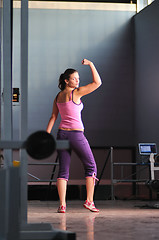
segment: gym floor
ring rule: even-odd
[[[76,240],[101,240],[105,239],[114,240],[132,239],[149,240],[159,239],[159,233],[158,229],[159,223],[159,207],[157,201],[151,201],[128,200],[130,201],[117,200],[111,201],[113,200],[99,200],[95,201],[96,206],[101,211],[98,213],[93,213],[83,207],[83,201],[76,201],[72,200],[67,202],[67,211],[65,214],[57,213],[58,201],[28,201],[28,223],[50,223],[56,229],[65,230],[70,231],[76,233]]]

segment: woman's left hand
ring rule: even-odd
[[[92,62],[86,59],[83,59],[82,62],[83,65],[90,65]]]

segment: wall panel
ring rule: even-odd
[[[47,124],[51,113],[53,100],[59,90],[57,86],[59,76],[65,69],[70,67],[78,70],[80,75],[81,85],[88,84],[91,80],[91,73],[88,66],[82,66],[81,62],[83,58],[88,58],[94,62],[100,74],[103,81],[103,85],[98,90],[86,97],[81,98],[85,107],[82,114],[87,136],[92,146],[97,146],[114,145],[125,146],[133,144],[133,70],[132,24],[131,21],[132,17],[135,13],[135,4],[100,4],[94,5],[87,3],[78,3],[78,7],[73,9],[74,3],[62,8],[60,3],[49,6],[43,2],[35,2],[37,5],[30,5],[29,12],[29,71],[28,75],[29,81],[29,105],[28,114],[29,130],[28,134],[39,129],[46,129]],[[14,86],[19,85],[19,48],[18,35],[20,34],[18,25],[19,13],[18,5],[15,4],[14,16]],[[14,108],[14,137],[18,136],[18,110],[18,106]],[[56,135],[57,130],[60,119],[59,118],[53,130],[53,135]],[[43,9],[39,4],[43,4]]]

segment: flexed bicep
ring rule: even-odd
[[[102,83],[100,76],[94,64],[92,64],[94,63],[86,59],[83,59],[82,62],[83,65],[89,65],[90,68],[92,73],[92,82],[84,86],[78,88],[77,90],[77,94],[81,97],[90,93],[96,90]]]

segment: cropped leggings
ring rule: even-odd
[[[57,136],[57,140],[68,140],[70,144],[70,149],[64,150],[58,150],[59,162],[59,168],[58,179],[63,179],[68,180],[69,178],[69,171],[71,159],[71,151],[74,150],[74,151],[82,161],[85,171],[85,177],[94,177],[92,178],[97,179],[96,177],[97,173],[97,169],[94,157],[88,142],[82,131],[74,131],[58,130]]]

